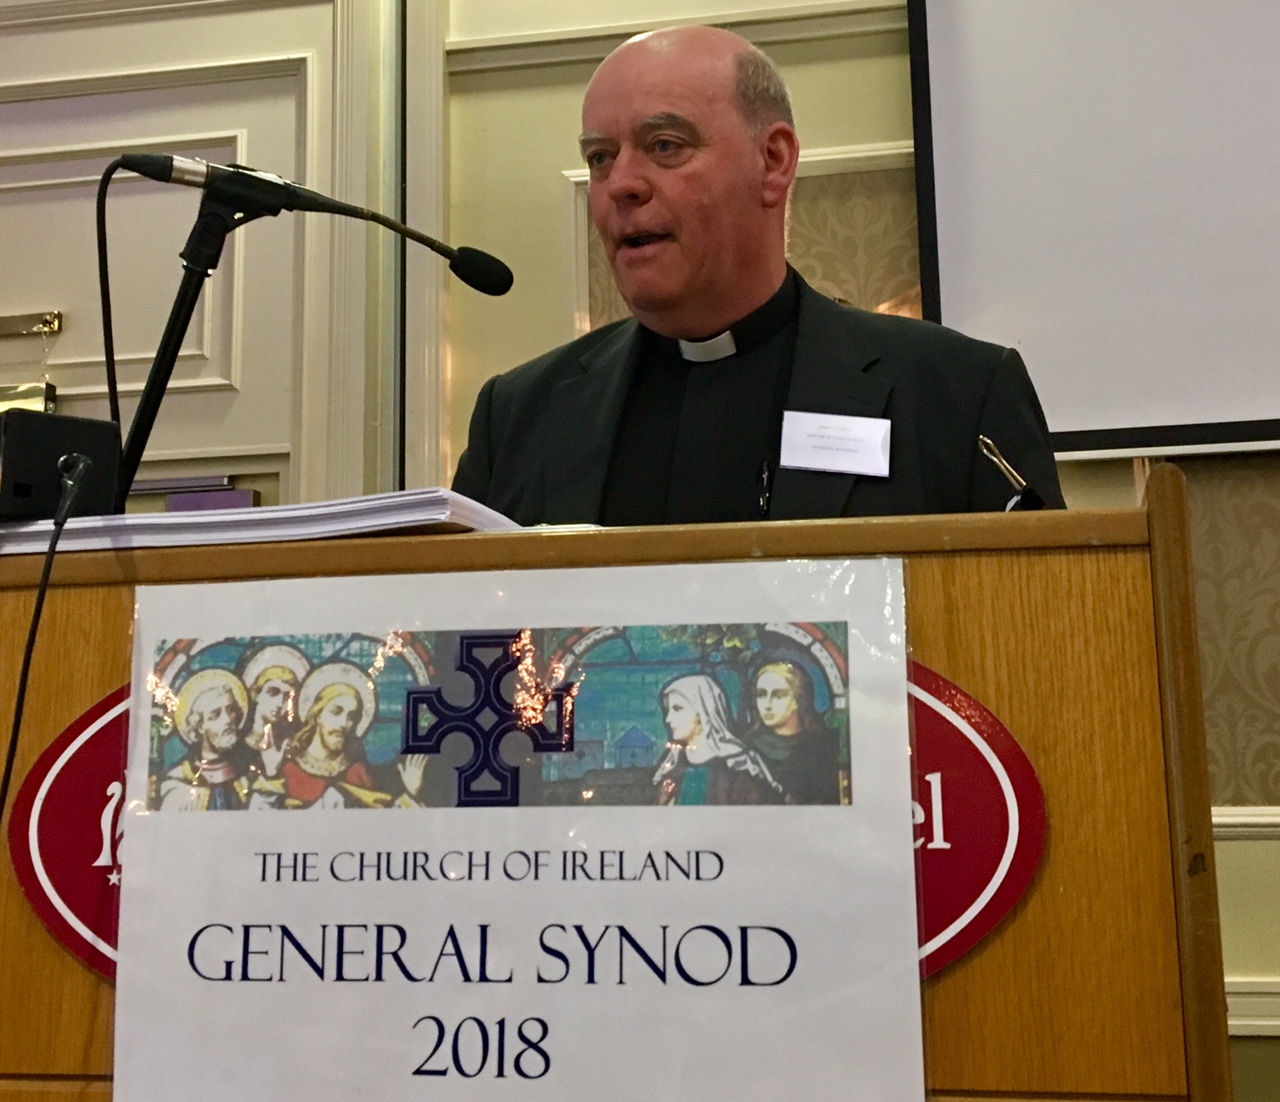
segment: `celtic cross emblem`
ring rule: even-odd
[[[402,752],[438,754],[449,734],[460,733],[472,740],[471,758],[459,768],[456,807],[519,806],[519,772],[498,752],[503,737],[516,731],[526,734],[536,752],[573,751],[573,707],[578,684],[561,680],[562,671],[552,670],[550,687],[535,672],[529,630],[514,633],[465,634],[460,638],[457,668],[469,676],[474,686],[473,700],[463,705],[450,704],[439,687],[415,687],[406,692]],[[514,672],[512,700],[507,700],[502,691],[503,680]],[[554,727],[547,726],[548,712],[554,714]],[[484,778],[492,778],[488,787],[479,785]]]

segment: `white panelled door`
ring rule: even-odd
[[[383,206],[396,187],[380,166],[394,163],[395,126],[384,105],[395,93],[396,73],[384,71],[385,39],[396,32],[391,0],[320,0],[262,3],[53,0],[25,4],[0,0],[0,315],[60,309],[65,319],[61,335],[0,339],[0,382],[34,381],[45,371],[58,388],[60,413],[107,417],[95,255],[93,201],[100,171],[120,152],[164,152],[253,165],[362,206]],[[275,474],[282,500],[326,499],[381,488],[377,418],[365,415],[389,376],[393,342],[381,339],[394,289],[390,266],[366,224],[287,212],[235,230],[197,308],[140,473]],[[117,357],[126,423],[139,394],[181,277],[179,254],[194,221],[201,193],[118,173],[110,190],[108,217]]]

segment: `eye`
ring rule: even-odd
[[[651,152],[658,157],[668,157],[678,153],[682,150],[683,144],[675,138],[663,136],[654,138],[650,145]]]
[[[609,150],[601,148],[597,148],[584,151],[584,159],[588,167],[592,170],[598,170],[606,167],[612,158],[612,154]]]

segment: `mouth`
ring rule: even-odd
[[[673,234],[662,232],[644,232],[625,236],[620,239],[619,246],[619,251],[638,251],[665,241],[673,240]]]

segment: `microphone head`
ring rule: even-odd
[[[90,471],[93,465],[92,459],[88,455],[73,452],[62,455],[58,461],[57,468],[64,481],[73,481]]]
[[[512,286],[514,277],[508,266],[493,256],[482,251],[467,247],[459,247],[450,265],[450,270],[467,285],[487,295],[498,296],[505,294]]]

